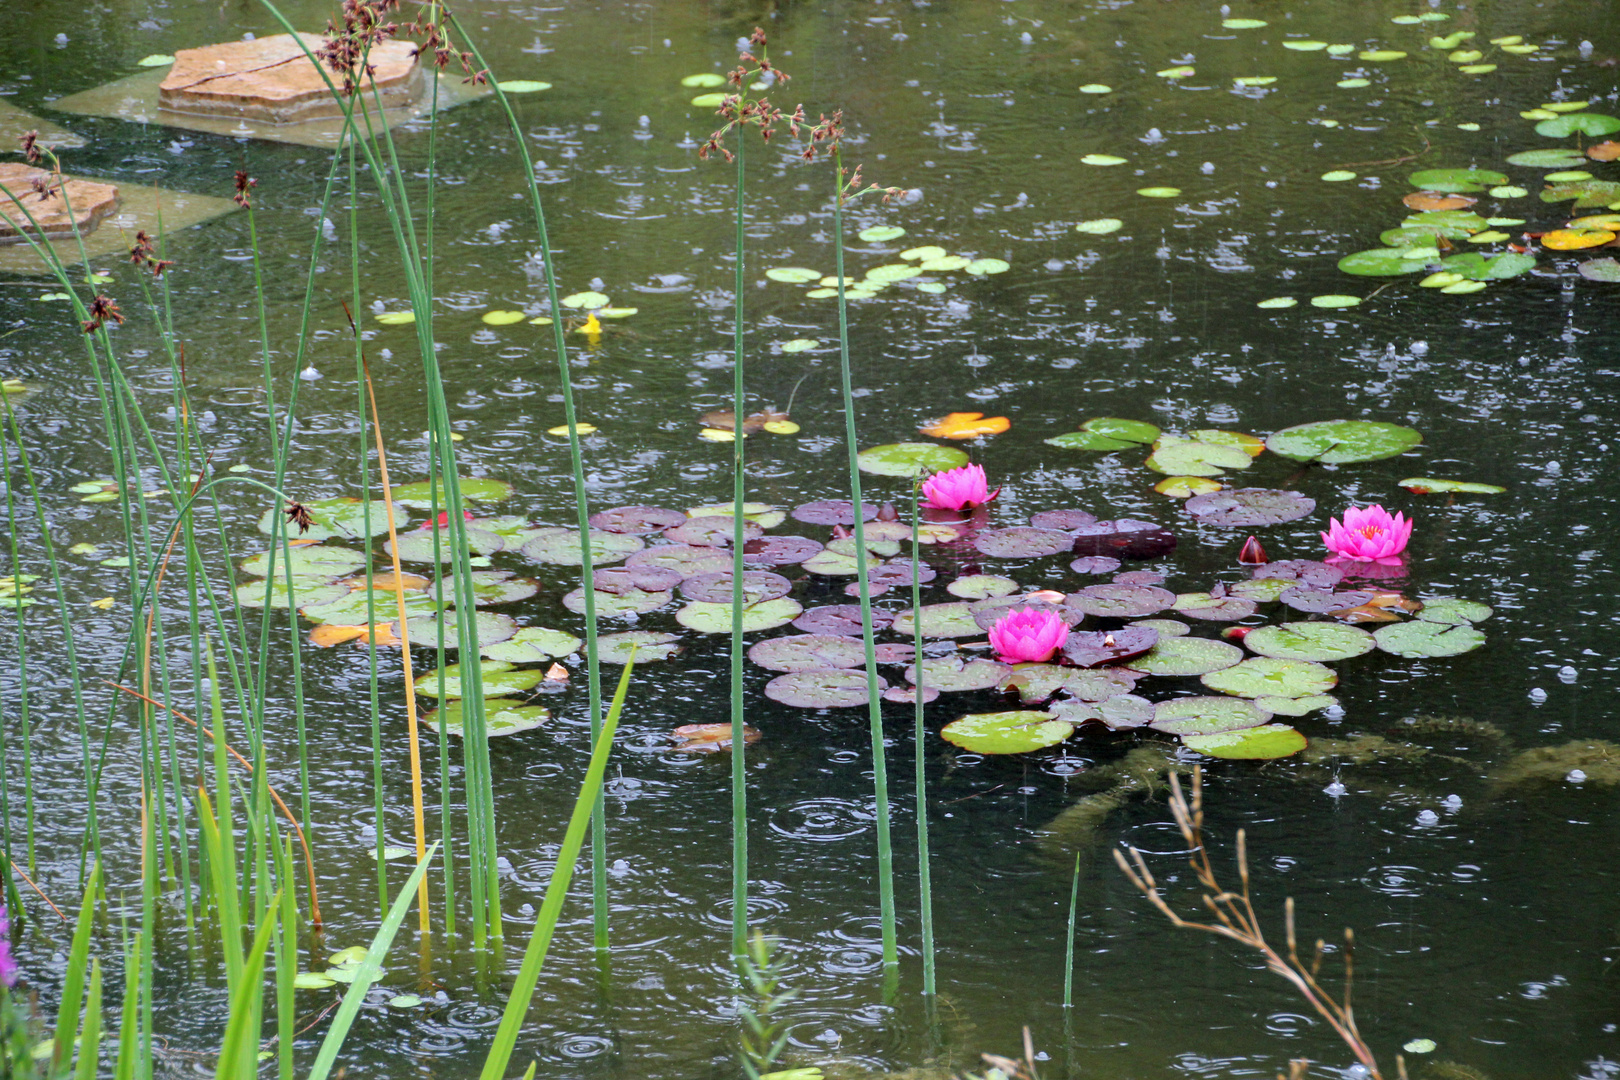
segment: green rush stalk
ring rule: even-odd
[[[911,573],[913,624],[913,662],[916,675],[914,689],[914,747],[916,818],[918,854],[920,922],[922,940],[923,996],[932,997],[936,992],[935,950],[930,858],[926,765],[926,745],[923,637],[921,629],[920,526],[919,482],[914,481],[911,502]]]

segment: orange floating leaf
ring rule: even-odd
[[[395,571],[389,570],[385,572],[374,572],[372,579],[372,588],[379,591],[402,592],[410,592],[425,591],[432,583],[428,578],[413,574],[401,572],[396,576]],[[367,588],[366,576],[360,574],[343,580],[337,583],[347,586],[351,591],[361,591]]]
[[[672,749],[699,752],[714,752],[730,749],[733,727],[728,723],[686,725],[676,729],[670,733],[676,744]],[[756,743],[761,739],[761,733],[753,727],[744,725],[744,744]]]
[[[1608,140],[1588,147],[1586,151],[1588,157],[1598,161],[1612,161],[1620,159],[1620,142]]]
[[[354,641],[359,644],[369,644],[373,641],[380,646],[402,646],[401,640],[395,635],[393,623],[377,624],[371,628],[364,624],[352,625],[324,623],[312,628],[309,636],[312,643],[325,649],[349,641]]]
[[[569,673],[567,669],[560,664],[553,663],[548,669],[545,675],[545,680],[555,682],[566,682],[569,678]]]
[[[955,412],[920,428],[922,434],[943,438],[961,440],[1002,433],[1010,429],[1010,421],[1005,417],[986,417],[980,412]]]
[[[1446,211],[1462,209],[1473,205],[1477,202],[1476,198],[1458,194],[1426,191],[1409,193],[1401,199],[1407,207],[1420,211]]]
[[[1580,250],[1600,246],[1614,240],[1617,233],[1606,229],[1570,228],[1556,230],[1542,234],[1541,239],[1542,246],[1550,250],[1565,251]]]

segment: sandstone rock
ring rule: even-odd
[[[160,105],[166,110],[207,115],[250,118],[282,124],[342,115],[341,106],[332,98],[320,70],[310,62],[292,35],[284,34],[248,41],[230,42],[175,52],[176,61],[160,85]],[[419,94],[425,82],[412,42],[388,40],[370,49],[369,60],[385,108],[407,107]],[[312,52],[320,47],[321,38],[312,34],[298,35]],[[342,80],[327,71],[339,87]],[[372,102],[368,82],[366,102]]]
[[[49,238],[71,234],[76,225],[81,234],[91,234],[103,218],[114,212],[120,204],[119,190],[113,185],[68,178],[58,187],[53,173],[20,163],[0,163],[0,245],[24,243],[24,232],[42,232]],[[44,199],[34,181],[47,186],[51,193]],[[30,215],[36,224],[28,223]]]

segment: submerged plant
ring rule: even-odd
[[[1330,528],[1321,534],[1324,545],[1332,552],[1335,559],[1370,561],[1390,560],[1405,552],[1414,524],[1398,512],[1392,516],[1380,505],[1374,504],[1365,508],[1349,507],[1344,511],[1342,524],[1338,519],[1330,518]]]

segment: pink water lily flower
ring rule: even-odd
[[[1049,610],[1020,609],[1008,613],[996,621],[989,630],[989,641],[999,660],[1005,663],[1046,662],[1066,643],[1070,629],[1061,616]]]
[[[1339,520],[1330,518],[1330,529],[1320,534],[1324,543],[1337,559],[1369,561],[1392,560],[1406,549],[1414,524],[1399,513],[1392,516],[1380,505],[1375,504],[1365,508],[1351,507],[1345,509],[1342,525]]]
[[[922,506],[933,509],[959,511],[983,505],[992,500],[1000,489],[993,492],[988,489],[986,473],[981,465],[969,465],[936,473],[923,482],[922,491],[924,498]]]

